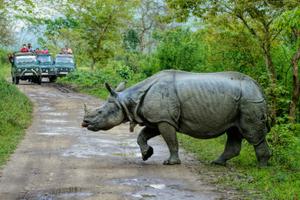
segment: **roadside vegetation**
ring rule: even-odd
[[[257,80],[263,89],[267,98],[272,128],[267,138],[273,154],[269,167],[260,169],[256,165],[254,152],[251,146],[244,142],[241,155],[228,162],[229,167],[219,167],[208,164],[223,151],[226,136],[208,140],[200,140],[178,134],[182,146],[189,151],[194,153],[206,167],[218,174],[212,181],[221,185],[233,187],[247,194],[249,199],[300,199],[300,96],[299,66],[300,54],[300,4],[298,0],[282,1],[246,0],[238,1],[228,0],[210,1],[206,0],[198,1],[172,0],[159,1],[153,0],[126,1],[110,0],[68,0],[61,4],[57,1],[54,6],[59,8],[60,16],[55,18],[39,17],[38,6],[31,0],[27,8],[31,12],[23,12],[18,17],[26,20],[34,31],[45,30],[42,34],[37,34],[39,45],[47,48],[54,54],[60,50],[59,43],[72,47],[78,69],[66,77],[59,79],[58,83],[67,85],[79,91],[105,98],[108,94],[104,87],[105,81],[115,86],[122,81],[126,81],[129,86],[165,69],[174,69],[197,72],[238,71],[246,74]],[[199,169],[199,173],[206,173],[206,169]],[[26,10],[26,4],[21,7]]]
[[[0,88],[0,168],[8,160],[10,155],[12,154],[23,137],[26,129],[29,125],[31,121],[32,105],[28,98],[23,94],[13,85],[7,82],[5,78],[9,77],[10,71],[9,65],[6,60],[6,51],[0,51]]]

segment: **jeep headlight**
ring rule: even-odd
[[[19,72],[23,71],[19,68],[19,69],[16,70]]]
[[[39,68],[35,68],[36,71],[39,71]]]

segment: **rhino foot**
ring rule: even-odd
[[[181,163],[180,159],[170,159],[166,160],[162,163],[165,165],[172,165],[181,164]]]
[[[150,157],[152,156],[153,152],[154,152],[152,147],[150,145],[149,147],[145,154],[143,153],[142,152],[142,157],[143,161],[145,161]]]

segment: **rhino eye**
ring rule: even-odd
[[[98,114],[101,114],[102,112],[102,110],[100,110],[99,109]]]

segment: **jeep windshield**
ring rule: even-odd
[[[74,64],[74,61],[72,57],[56,57],[56,62],[55,60],[56,63],[67,64]]]
[[[36,56],[33,56],[29,55],[27,56],[19,56],[15,57],[15,63],[18,64],[32,63],[36,63],[37,59],[36,61]]]
[[[37,56],[37,60],[41,63],[51,63],[52,61],[51,56]]]

